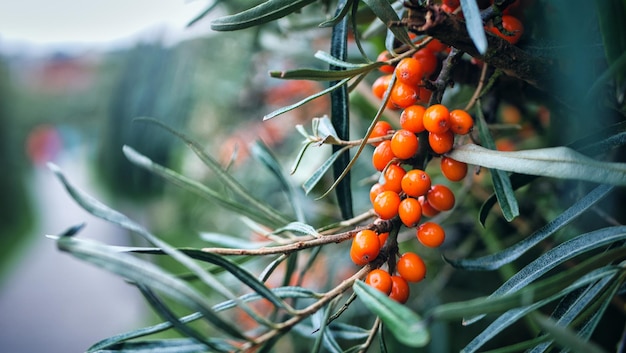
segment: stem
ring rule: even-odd
[[[477,86],[470,100],[464,109],[466,111],[467,111],[472,108],[475,103],[480,96],[481,96],[481,92],[482,88],[484,85],[486,77],[486,74],[488,70],[488,66],[487,64],[483,64],[483,65],[480,78]]]

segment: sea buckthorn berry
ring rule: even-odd
[[[377,121],[369,137],[371,139],[386,136],[389,132],[393,130],[393,128],[390,123],[389,123],[385,121]],[[371,143],[375,146],[377,146],[381,143],[379,142],[375,143]]]
[[[429,102],[432,95],[432,91],[424,87],[420,87],[419,89],[419,93],[418,102],[425,104],[426,104]]]
[[[391,276],[388,272],[381,269],[375,269],[370,271],[366,277],[365,283],[374,288],[377,289],[387,295],[389,295],[392,289],[392,281]]]
[[[375,199],[373,205],[374,210],[381,219],[386,220],[394,218],[398,213],[398,208],[401,201],[400,197],[397,192],[386,190],[379,194]]]
[[[417,230],[416,235],[420,243],[428,247],[435,248],[440,246],[444,242],[445,238],[445,232],[443,228],[438,224],[433,222],[424,222],[418,226]]]
[[[418,87],[415,87],[402,82],[396,82],[393,87],[391,91],[390,98],[390,102],[399,108],[403,109],[412,105],[416,103],[419,98],[419,91]]]
[[[421,83],[424,73],[420,61],[411,57],[408,57],[401,60],[397,65],[395,72],[398,81],[414,87],[419,85]]]
[[[400,166],[396,164],[391,164],[385,169],[384,174],[384,179],[385,181],[384,186],[385,190],[393,191],[399,193],[402,191],[401,184],[402,179],[406,173],[405,169]]]
[[[436,56],[434,52],[426,48],[417,51],[412,57],[420,62],[425,77],[431,76],[436,70],[438,66],[438,61]]]
[[[429,132],[440,133],[446,132],[449,128],[449,111],[444,105],[440,104],[434,104],[426,109],[423,116],[423,121],[425,129],[429,131]]]
[[[422,213],[421,206],[418,200],[414,198],[408,197],[400,202],[398,209],[398,214],[400,219],[404,225],[408,227],[412,227],[416,226],[419,222],[421,218]]]
[[[392,288],[389,294],[389,298],[393,299],[400,303],[406,303],[409,297],[410,293],[410,288],[406,280],[400,276],[394,276],[391,276],[392,284]]]
[[[434,53],[441,52],[449,48],[448,46],[442,43],[437,39],[433,39],[424,47],[429,50],[430,50]]]
[[[445,156],[441,158],[440,166],[442,173],[448,180],[453,181],[459,181],[463,179],[467,174],[468,170],[468,166],[466,163],[458,161]]]
[[[421,197],[417,199],[419,201],[422,208],[422,215],[430,218],[434,217],[440,213],[440,211],[435,209],[428,201],[425,197]]]
[[[511,44],[516,44],[520,39],[524,32],[524,27],[521,21],[515,17],[508,15],[504,15],[502,18],[502,28],[506,31],[513,33],[512,35],[508,35],[503,33],[495,26],[491,28],[492,33],[493,33],[509,42]]]
[[[378,61],[387,61],[391,59],[392,57],[388,51],[384,50],[378,55],[377,60]],[[383,72],[384,73],[389,74],[393,73],[393,72],[395,68],[393,65],[389,65],[387,64],[379,67],[379,71]]]
[[[377,98],[381,99],[383,98],[385,93],[388,88],[392,78],[392,74],[388,74],[377,78],[372,85],[372,92]]]
[[[386,190],[385,185],[380,183],[375,183],[370,189],[370,194],[369,192],[370,200],[373,203],[375,199],[376,196],[381,193],[381,192]]]
[[[402,159],[408,159],[412,157],[417,153],[419,145],[418,139],[416,135],[412,132],[404,129],[400,129],[393,134],[391,141],[391,149],[393,153],[397,158]]]
[[[435,209],[439,211],[447,211],[453,208],[455,203],[455,197],[453,192],[446,186],[442,184],[433,185],[426,195],[426,199],[431,206]]]
[[[380,251],[380,242],[376,233],[372,230],[362,230],[357,233],[353,239],[350,251],[351,260],[357,265],[362,266],[374,260],[378,255]]]
[[[404,279],[409,282],[418,282],[424,279],[426,274],[426,266],[424,262],[420,256],[415,253],[411,252],[405,252],[398,260],[396,269],[399,275]]]
[[[375,169],[379,171],[385,170],[384,169],[395,156],[391,148],[391,140],[385,140],[378,145],[375,149],[372,156],[372,163]]]
[[[403,110],[400,116],[400,122],[402,129],[407,130],[414,133],[419,133],[425,130],[423,122],[423,116],[426,108],[420,105],[413,105],[408,107]]]
[[[443,154],[449,152],[453,148],[454,142],[454,133],[449,130],[442,133],[436,133],[430,132],[428,136],[430,146],[432,151],[438,154]]]
[[[380,244],[381,249],[385,244],[389,236],[389,232],[384,232],[386,233],[382,233],[378,234],[378,236]]]
[[[449,122],[450,130],[456,134],[460,135],[464,135],[470,132],[473,127],[473,120],[471,116],[465,110],[458,109],[450,111],[449,116]]]
[[[414,197],[418,197],[426,194],[431,186],[431,180],[429,175],[425,171],[417,169],[412,169],[405,174],[402,179],[401,184],[402,190],[409,196]]]

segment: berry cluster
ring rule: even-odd
[[[415,228],[418,241],[426,247],[437,248],[445,241],[445,231],[439,224],[431,221],[422,222],[422,217],[433,217],[439,213],[451,210],[455,204],[455,195],[447,185],[432,183],[430,175],[419,165],[433,157],[440,157],[441,172],[449,181],[460,181],[467,175],[468,165],[443,155],[453,148],[455,136],[468,134],[473,127],[473,118],[465,110],[451,110],[439,103],[426,107],[417,103],[424,100],[417,95],[405,102],[394,98],[395,85],[391,92],[392,109],[402,108],[400,119],[400,129],[394,129],[388,121],[377,121],[369,137],[375,147],[372,159],[373,167],[382,174],[380,182],[374,184],[370,190],[370,198],[375,212],[380,220],[389,221],[397,227]],[[368,274],[365,282],[400,302],[405,302],[409,295],[409,282],[420,282],[426,275],[426,265],[420,256],[413,252],[397,253],[397,239],[392,239],[392,244],[387,244],[388,233],[379,234],[373,230],[366,229],[358,232],[353,239],[350,254],[352,261],[361,267],[377,259],[382,250],[385,254],[376,264],[377,268],[386,259],[388,270],[376,268]],[[420,90],[423,77],[435,71],[426,71],[415,57],[402,59],[388,76],[396,75],[396,85],[407,86],[414,90]],[[420,144],[420,139],[428,139],[428,144]],[[425,151],[420,151],[420,145],[427,147]],[[399,90],[406,91],[406,87]]]

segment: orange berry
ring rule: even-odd
[[[440,211],[435,209],[424,197],[421,197],[417,200],[419,201],[422,208],[422,215],[430,218],[434,217],[440,213]]]
[[[374,260],[378,255],[380,251],[380,242],[376,233],[372,230],[367,230],[367,229],[358,232],[353,239],[350,251],[350,256],[353,262],[357,265],[362,266]]]
[[[417,169],[412,169],[405,174],[402,179],[401,184],[402,190],[409,196],[414,197],[418,197],[426,194],[431,186],[431,180],[429,175],[425,171]]]
[[[438,224],[433,222],[424,222],[418,226],[416,235],[420,243],[425,246],[433,248],[438,247],[444,242],[445,238],[445,232],[443,228]]]
[[[385,244],[389,236],[389,232],[384,232],[386,233],[380,233],[378,236],[380,244],[381,249]]]
[[[391,276],[388,272],[381,269],[375,269],[370,271],[365,279],[365,283],[374,288],[377,289],[387,295],[389,295],[392,289],[392,281]]]
[[[385,140],[378,145],[375,149],[372,156],[372,163],[375,169],[379,171],[385,170],[384,169],[395,156],[391,148],[391,140]]]
[[[413,105],[404,109],[400,116],[400,122],[402,129],[404,129],[414,133],[419,133],[425,130],[423,123],[423,116],[426,108],[420,105]]]
[[[388,132],[393,130],[393,128],[390,123],[389,123],[385,121],[377,121],[369,137],[371,139],[385,136],[389,133]],[[381,143],[379,142],[375,143],[372,144],[375,146],[377,146]]]
[[[396,164],[391,164],[384,170],[384,178],[385,182],[384,185],[385,191],[388,190],[398,193],[402,192],[401,183],[402,179],[406,173],[405,169],[400,166]]]
[[[439,133],[443,133],[449,129],[449,111],[444,105],[440,104],[434,104],[426,109],[423,116],[423,121],[425,129],[430,132]]]
[[[416,87],[421,83],[424,73],[420,62],[416,59],[411,57],[407,57],[402,59],[397,65],[395,72],[397,78],[399,82],[404,83],[408,85]]]
[[[415,253],[411,252],[405,252],[398,260],[396,269],[399,275],[404,279],[409,282],[418,282],[424,279],[426,274],[426,267],[424,262],[420,256]]]
[[[431,76],[436,70],[438,66],[438,61],[435,53],[427,48],[422,49],[417,51],[412,57],[420,62],[425,77]]]
[[[416,103],[419,98],[419,92],[418,88],[407,84],[402,82],[396,82],[391,91],[390,98],[390,102],[396,106],[403,109],[412,105]]]
[[[420,87],[419,90],[419,95],[418,102],[426,104],[428,103],[432,95],[432,91],[424,87]]]
[[[450,111],[449,116],[450,130],[456,134],[460,135],[464,135],[470,132],[473,127],[473,120],[471,116],[464,110],[459,109]]]
[[[453,181],[459,181],[463,179],[467,175],[468,167],[466,163],[458,161],[445,156],[441,158],[440,166],[442,173],[448,180]]]
[[[508,15],[503,15],[502,18],[502,27],[504,30],[514,33],[511,35],[507,35],[503,33],[496,27],[491,27],[491,32],[507,41],[511,44],[516,44],[520,39],[524,32],[524,27],[521,21],[515,17]]]
[[[400,202],[398,209],[398,214],[400,219],[406,227],[412,227],[416,226],[419,222],[421,218],[422,213],[421,206],[418,200],[414,198],[408,197]]]
[[[406,303],[409,297],[410,292],[410,288],[406,280],[400,276],[391,276],[392,284],[392,288],[390,294],[389,292],[389,297],[400,303]]]
[[[397,158],[402,159],[408,159],[412,157],[417,153],[419,145],[418,139],[416,135],[412,132],[404,129],[400,129],[393,134],[391,141],[391,149],[393,153]]]
[[[449,130],[442,133],[436,133],[430,132],[428,136],[429,140],[429,144],[431,148],[431,150],[437,154],[443,154],[449,152],[453,148],[454,142],[454,133]]]
[[[377,98],[381,99],[383,98],[385,93],[389,86],[392,76],[393,75],[389,74],[377,78],[372,85],[372,92]]]
[[[370,200],[373,203],[375,199],[376,196],[381,193],[381,192],[386,190],[385,185],[380,183],[375,183],[370,189],[370,194],[369,192]]]
[[[431,206],[435,209],[439,211],[447,211],[453,208],[455,203],[455,197],[453,192],[446,186],[442,184],[436,184],[438,185],[433,185],[426,195],[426,199]]]
[[[398,208],[401,201],[400,196],[396,192],[387,190],[380,193],[375,199],[373,205],[374,210],[381,219],[386,220],[394,218],[398,213]]]
[[[378,61],[387,61],[391,59],[392,57],[388,51],[384,50],[378,55],[377,60]],[[394,69],[395,69],[393,65],[389,65],[387,64],[379,67],[379,71],[383,72],[384,73],[389,74],[393,73]]]
[[[425,48],[432,51],[434,53],[441,52],[449,48],[448,46],[442,43],[437,39],[432,39],[426,46]]]

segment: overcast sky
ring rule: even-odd
[[[74,43],[107,44],[114,42],[128,40],[128,37],[135,37],[140,33],[144,35],[151,32],[162,32],[166,24],[169,36],[183,35],[190,31],[183,29],[187,23],[206,8],[210,2],[206,0],[1,0],[0,5],[0,46],[22,41],[46,46]]]

